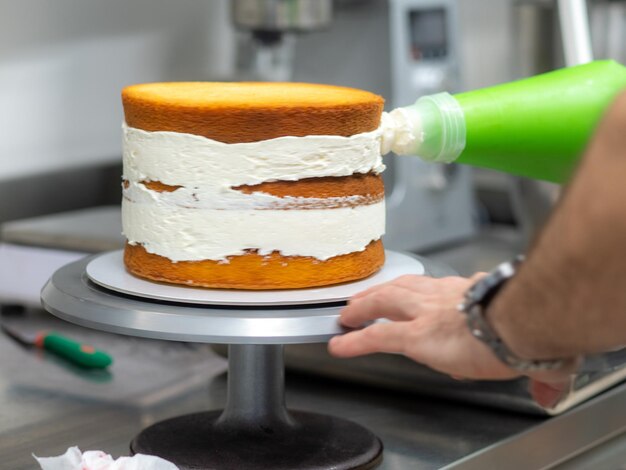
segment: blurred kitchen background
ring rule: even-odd
[[[119,205],[121,198],[121,88],[132,83],[177,80],[292,80],[359,87],[384,96],[387,110],[412,103],[421,96],[442,91],[457,92],[496,84],[554,69],[566,64],[559,11],[575,1],[537,0],[302,0],[260,2],[249,0],[0,0],[0,312],[3,318],[23,327],[55,328],[115,353],[116,367],[112,373],[94,376],[73,370],[63,371],[47,356],[30,355],[0,335],[0,407],[5,413],[0,431],[0,452],[8,468],[32,468],[31,452],[52,456],[74,443],[125,453],[129,437],[156,419],[223,404],[225,362],[200,345],[156,342],[87,330],[55,320],[40,309],[40,289],[55,269],[88,253],[122,247]],[[412,251],[466,274],[489,268],[523,250],[549,212],[560,190],[556,186],[469,167],[425,164],[414,158],[387,156],[385,177],[388,213],[386,248]],[[501,414],[415,400],[413,396],[351,389],[327,382],[291,381],[290,402],[307,407],[319,400],[319,408],[366,422],[370,414],[391,426],[383,432],[388,468],[416,468],[413,452],[459,458],[543,422],[513,413]],[[435,376],[398,356],[366,358],[342,369],[318,348],[287,349],[287,366],[391,388],[459,398],[508,409],[539,411],[528,396],[526,383],[478,386]],[[626,63],[626,1],[595,0],[587,2],[594,58],[611,58]],[[620,426],[620,395],[607,395],[603,407],[581,408],[580,422],[552,421],[560,432],[533,437],[538,447],[548,442],[558,458],[589,444],[569,437],[568,429],[597,430],[602,440]],[[623,360],[610,380],[569,402],[569,407],[624,378]],[[259,3],[292,5],[277,16],[264,14]],[[623,438],[614,448],[614,462],[623,462]],[[598,379],[584,374],[581,388]],[[23,316],[23,305],[37,311]],[[154,412],[154,405],[165,402],[170,404]],[[579,468],[600,468],[588,462]],[[103,423],[91,434],[93,422]],[[202,391],[189,398],[194,386]],[[475,422],[477,431],[465,426]]]
[[[286,33],[267,32],[269,19],[256,10],[258,1],[240,1],[233,10],[228,0],[107,0],[85,2],[77,0],[0,0],[2,23],[0,37],[0,223],[50,213],[119,203],[120,160],[121,88],[131,83],[176,80],[286,80],[327,83],[357,87],[378,93],[387,99],[387,109],[411,103],[422,95],[444,90],[456,92],[508,81],[564,65],[556,2],[533,0],[316,0],[299,2],[300,16],[278,25]],[[519,233],[523,247],[549,209],[555,190],[550,186],[522,181],[490,171],[422,163],[414,159],[388,157],[386,177],[388,209],[387,247],[426,253],[468,240],[491,223],[511,227]],[[588,3],[595,58],[626,59],[626,2],[602,0]]]

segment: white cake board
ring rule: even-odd
[[[261,291],[255,290],[248,290],[209,289],[171,285],[147,281],[134,276],[126,271],[123,261],[123,249],[100,255],[91,260],[86,267],[86,274],[91,281],[103,287],[121,293],[150,299],[208,305],[241,306],[258,306],[305,305],[346,301],[354,295],[368,288],[408,274],[421,275],[425,273],[424,265],[418,260],[408,255],[391,251],[385,251],[386,261],[380,271],[363,280],[334,286],[306,289]]]

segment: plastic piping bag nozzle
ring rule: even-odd
[[[466,129],[464,113],[458,101],[451,94],[443,92],[437,94],[425,96],[417,100],[415,104],[392,111],[390,115],[403,131],[396,130],[392,150],[401,155],[414,155],[431,162],[448,163],[455,161],[465,148],[466,140]]]

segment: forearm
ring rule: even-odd
[[[551,358],[603,351],[626,344],[626,94],[622,94],[600,125],[575,177],[569,186],[554,214],[537,240],[520,271],[494,300],[488,311],[488,318],[505,342],[516,353],[525,358]]]

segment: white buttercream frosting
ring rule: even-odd
[[[130,127],[123,124],[124,143],[124,178],[131,181],[159,181],[165,184],[189,187],[205,186],[226,191],[235,186],[260,184],[269,181],[293,181],[311,177],[346,176],[356,173],[382,172],[384,168],[380,151],[380,130],[355,135],[349,137],[333,136],[282,137],[256,142],[227,144],[196,135],[166,131],[150,132]]]
[[[125,235],[131,244],[141,243],[148,252],[164,256],[173,261],[224,260],[229,256],[245,254],[245,250],[253,249],[263,256],[277,250],[284,256],[309,256],[324,260],[340,255],[364,250],[371,241],[379,239],[384,232],[385,220],[384,201],[368,205],[330,209],[294,210],[237,210],[193,209],[162,203],[138,203],[124,199],[122,203],[122,219]]]
[[[332,136],[285,137],[250,143],[227,144],[196,135],[172,132],[149,132],[124,125],[123,130],[125,187],[122,208],[123,230],[130,244],[142,244],[148,252],[166,257],[174,261],[221,260],[253,250],[265,255],[278,250],[283,256],[309,256],[324,260],[340,255],[364,250],[371,241],[378,240],[384,233],[385,216],[384,203],[374,197],[358,196],[322,198],[280,197],[260,192],[246,194],[232,188],[243,185],[254,185],[270,181],[291,181],[319,177],[337,177],[370,172],[379,173],[384,170],[381,155],[383,128],[348,137]],[[178,189],[172,191],[153,191],[142,183],[155,180]]]
[[[124,198],[133,202],[150,203],[156,203],[191,208],[230,210],[253,209],[259,210],[276,209],[291,210],[300,208],[305,209],[321,209],[333,207],[352,206],[372,203],[379,201],[379,197],[354,196],[321,198],[297,197],[288,196],[280,197],[261,192],[256,192],[249,194],[238,191],[224,191],[217,197],[215,192],[205,186],[198,188],[181,187],[172,192],[159,192],[148,189],[143,183],[129,182],[123,192]]]

